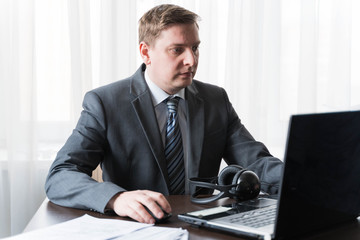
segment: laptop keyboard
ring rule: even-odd
[[[273,206],[265,207],[267,208],[258,209],[246,212],[228,216],[221,219],[223,220],[230,223],[242,225],[249,227],[259,228],[268,225],[273,224],[275,220],[276,210],[276,205],[271,205]]]

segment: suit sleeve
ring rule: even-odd
[[[46,194],[51,201],[59,205],[83,209],[87,209],[104,212],[107,202],[117,193],[126,190],[112,183],[108,182],[100,183],[91,178],[92,172],[102,160],[104,155],[104,150],[107,146],[106,130],[107,132],[105,109],[100,98],[94,92],[90,92],[85,95],[83,103],[83,110],[77,125],[73,132],[57,155],[57,156],[49,171],[45,185]]]
[[[253,171],[258,175],[261,182],[261,187],[262,191],[272,194],[276,194],[278,192],[280,180],[281,179],[283,164],[279,159],[272,156],[264,144],[254,139],[253,137],[241,122],[239,118],[228,99],[228,98],[224,90],[224,95],[227,103],[228,121],[228,127],[226,148],[224,156],[224,159],[227,164],[236,164]]]

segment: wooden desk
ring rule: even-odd
[[[156,226],[175,227],[180,227],[189,231],[189,239],[192,240],[237,240],[242,239],[237,236],[231,235],[217,231],[204,229],[205,228],[194,227],[177,219],[177,214],[192,211],[204,209],[209,207],[233,202],[233,200],[227,199],[220,200],[207,205],[192,204],[190,201],[190,196],[169,196],[167,198],[173,209],[173,215],[167,223],[159,224]],[[24,232],[46,227],[54,224],[59,223],[79,217],[85,214],[88,214],[95,217],[106,218],[112,218],[128,220],[130,218],[123,218],[115,216],[109,216],[94,212],[82,210],[63,207],[54,204],[46,199],[42,204],[25,229]],[[320,233],[307,238],[305,239],[318,240],[335,240],[342,239],[351,240],[360,239],[360,222],[356,222],[337,227],[325,232]]]

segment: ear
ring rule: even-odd
[[[140,42],[139,47],[141,57],[143,60],[143,61],[146,65],[150,65],[151,63],[150,55],[149,54],[150,48],[148,44],[144,42]]]

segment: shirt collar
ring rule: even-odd
[[[182,89],[177,93],[173,95],[170,95],[168,94],[155,84],[150,78],[148,74],[147,70],[145,70],[144,77],[152,95],[153,105],[156,106],[162,102],[166,99],[171,96],[177,96],[183,99],[185,99],[185,90],[184,88]]]

